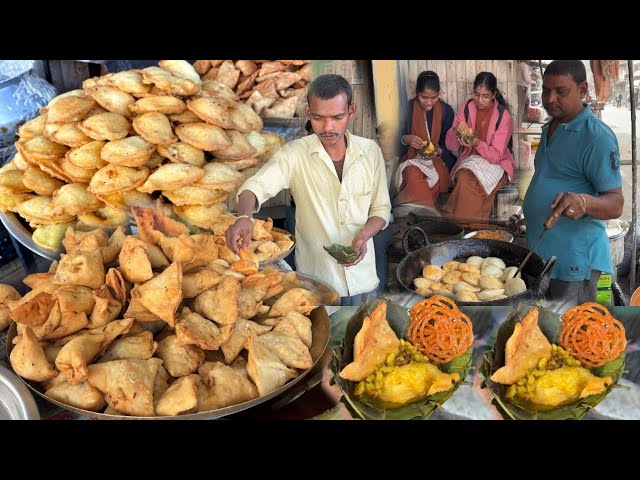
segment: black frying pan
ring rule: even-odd
[[[408,254],[430,244],[447,240],[462,239],[464,235],[464,228],[460,225],[452,223],[437,221],[423,221],[414,225],[406,231],[403,237],[403,246],[405,254]]]
[[[449,260],[465,261],[469,256],[492,257],[500,257],[506,265],[518,267],[530,250],[512,243],[493,240],[475,239],[445,241],[426,246],[407,255],[399,264],[396,272],[398,280],[405,289],[415,292],[413,281],[422,274],[423,267],[428,264],[442,265]],[[480,302],[455,302],[460,305],[507,305],[521,300],[542,298],[548,287],[550,274],[557,258],[552,257],[545,263],[539,255],[534,252],[522,271],[522,277],[528,288],[526,292],[500,300]]]

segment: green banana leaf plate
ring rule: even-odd
[[[521,303],[518,307],[504,322],[498,329],[496,341],[492,349],[485,354],[480,371],[483,378],[481,388],[488,388],[493,397],[492,403],[503,417],[508,420],[548,420],[581,419],[592,409],[596,407],[617,384],[624,372],[625,364],[625,352],[621,353],[617,358],[598,368],[591,370],[594,375],[601,377],[610,376],[614,382],[604,392],[586,397],[572,404],[545,411],[532,411],[519,404],[514,403],[504,398],[508,387],[490,380],[491,375],[505,363],[505,351],[506,343],[515,329],[515,325],[521,321],[530,309],[536,306],[528,303]],[[538,325],[549,341],[558,344],[562,326],[561,315],[539,307]]]
[[[461,135],[456,132],[456,135],[458,139],[463,141],[466,143],[471,143],[475,141],[476,137],[475,135]]]
[[[369,315],[380,301],[385,301],[387,305],[387,321],[399,338],[406,338],[406,334],[409,323],[409,310],[405,307],[390,302],[383,298],[369,296],[366,302],[356,312],[347,324],[344,337],[340,346],[334,349],[333,356],[329,366],[329,370],[332,377],[331,382],[339,387],[342,393],[341,400],[354,418],[359,418],[369,420],[422,420],[426,419],[453,394],[463,381],[459,381],[452,389],[432,395],[423,400],[419,401],[397,408],[386,409],[373,406],[359,400],[354,396],[353,392],[357,383],[342,379],[338,375],[342,368],[353,360],[353,346],[355,337],[361,328],[364,318]],[[438,367],[445,373],[458,373],[464,381],[472,366],[472,346],[464,354],[448,363]]]
[[[334,258],[340,263],[349,263],[355,260],[358,256],[358,252],[355,252],[352,246],[347,246],[335,243],[328,247],[323,245],[323,248]]]

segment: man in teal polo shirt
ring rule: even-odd
[[[542,98],[543,106],[553,119],[543,127],[540,143],[535,158],[535,173],[526,194],[523,207],[527,228],[527,247],[531,248],[543,230],[544,221],[553,210],[556,225],[548,232],[535,250],[545,261],[555,255],[558,259],[551,275],[548,299],[554,301],[560,300],[573,305],[595,300],[597,281],[601,272],[612,272],[612,260],[604,220],[618,218],[622,213],[624,201],[622,193],[619,150],[617,140],[611,129],[595,116],[581,101],[588,91],[585,66],[578,60],[554,60],[544,72]]]

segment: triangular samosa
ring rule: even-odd
[[[507,340],[505,350],[505,365],[499,369],[491,376],[491,380],[495,382],[510,385],[517,382],[521,378],[525,376],[529,370],[537,365],[539,360],[550,355],[552,347],[550,343],[538,326],[538,308],[532,308],[520,323],[516,324],[514,331],[510,338]]]
[[[278,356],[257,340],[255,335],[252,331],[247,339],[245,347],[249,353],[248,358],[247,371],[250,378],[257,387],[260,396],[263,396],[281,387],[289,380],[298,376],[297,372],[287,367],[278,357]]]
[[[387,303],[381,301],[369,316],[365,317],[361,329],[355,337],[353,353],[354,358],[353,362],[345,366],[340,373],[340,377],[349,380],[359,382],[375,371],[376,367],[384,362],[389,354],[397,351],[400,345],[400,341],[386,320]]]
[[[182,269],[179,263],[174,262],[159,275],[143,284],[136,287],[131,292],[132,298],[138,299],[143,306],[173,327],[175,324],[175,313],[182,300]]]
[[[155,412],[153,400],[153,392],[154,382],[159,368],[162,364],[162,360],[157,358],[151,358],[147,360],[117,360],[109,362],[90,365],[88,369],[88,381],[92,385],[105,393],[105,399],[112,408],[124,414],[139,416],[154,416]]]

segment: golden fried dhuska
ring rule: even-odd
[[[0,284],[0,330],[14,320],[17,328],[9,358],[13,369],[26,380],[38,382],[44,395],[75,408],[115,415],[135,416],[178,415],[213,410],[251,400],[271,393],[312,366],[312,324],[307,315],[322,302],[317,294],[297,285],[295,272],[286,273],[273,269],[258,270],[258,255],[245,251],[228,262],[219,257],[225,239],[209,234],[190,235],[181,225],[155,212],[153,216],[137,209],[139,235],[126,237],[121,226],[110,236],[101,229],[77,233],[71,226],[66,230],[64,242],[68,253],[47,272],[29,275],[23,281],[33,289],[23,297],[11,287]]]
[[[538,325],[538,308],[532,308],[521,322],[516,325],[513,333],[506,343],[505,354],[505,365],[494,372],[491,381],[510,386],[506,390],[505,399],[534,411],[544,411],[571,404],[592,395],[604,392],[612,383],[612,378],[608,376],[599,377],[595,375],[578,359],[589,359],[590,346],[599,343],[586,341],[584,337],[590,335],[589,331],[593,326],[581,331],[583,342],[574,340],[573,329],[585,310],[590,310],[591,324],[596,312],[601,315],[606,311],[608,325],[617,332],[616,336],[621,336],[621,340],[604,356],[599,357],[598,367],[614,359],[622,352],[625,342],[623,325],[610,316],[604,307],[586,304],[565,312],[559,345],[551,344]],[[597,339],[600,332],[591,334]]]
[[[450,361],[466,352],[473,340],[470,321],[451,300],[440,296],[434,296],[413,307],[410,313],[409,341],[398,338],[386,319],[387,304],[381,301],[369,316],[364,319],[362,327],[354,339],[354,360],[340,371],[339,377],[359,383],[354,387],[354,395],[365,402],[385,408],[395,408],[419,401],[437,393],[451,390],[461,379],[458,373],[445,373],[437,366]],[[415,334],[418,330],[432,328],[436,322],[436,336]],[[460,324],[460,315],[466,318],[461,330],[456,324]]]

